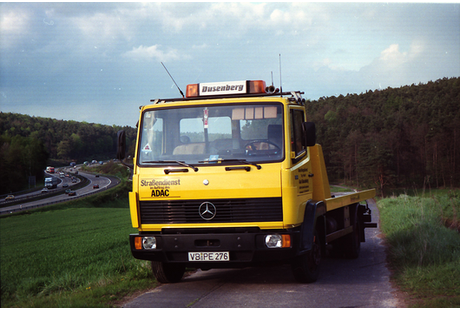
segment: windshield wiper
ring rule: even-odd
[[[204,163],[221,162],[235,162],[249,165],[253,165],[254,166],[259,170],[263,167],[255,163],[250,162],[245,159],[218,159],[216,160],[211,160],[203,161],[199,161],[199,163]]]
[[[142,163],[162,163],[169,164],[173,163],[193,169],[196,173],[198,170],[198,168],[186,163],[182,161],[170,160],[161,160],[157,161],[146,161]]]

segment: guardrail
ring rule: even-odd
[[[5,201],[0,201],[0,208],[9,206],[10,205],[14,205],[18,203],[18,202],[22,202],[24,203],[30,201],[34,199],[50,197],[66,192],[64,188],[56,188],[58,189],[53,189],[49,190],[46,192],[42,192],[36,193],[41,190],[39,190],[29,193],[31,194],[23,197],[13,199],[15,200]],[[78,182],[74,184],[69,186],[68,188],[78,188],[83,183],[87,181],[86,177],[80,176],[75,176],[78,180]],[[5,197],[7,196],[6,194]],[[3,206],[6,205],[8,206]]]
[[[45,206],[60,203],[69,201],[95,194],[99,192],[104,191],[115,186],[119,184],[119,182],[111,187],[112,183],[112,182],[108,185],[103,187],[96,191],[90,192],[71,198],[66,198],[56,201],[44,203],[39,204],[31,206],[26,206],[24,207],[20,206],[14,209],[4,210],[0,210],[0,215],[6,214],[10,214],[14,213],[28,210]],[[120,181],[120,179],[119,178],[115,176],[111,176],[112,178],[117,180]]]

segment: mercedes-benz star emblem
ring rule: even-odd
[[[216,213],[216,208],[212,203],[208,202],[204,202],[200,205],[199,209],[199,213],[201,218],[208,221],[213,219],[215,217]]]

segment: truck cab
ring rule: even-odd
[[[356,252],[364,238],[364,221],[370,221],[370,210],[359,202],[373,197],[376,191],[365,192],[347,200],[331,197],[321,146],[316,143],[314,123],[307,122],[304,99],[301,92],[284,93],[266,86],[263,80],[188,84],[186,98],[152,100],[151,104],[141,107],[135,155],[133,159],[133,187],[129,195],[129,201],[132,224],[140,233],[130,235],[131,252],[136,258],[151,261],[154,275],[161,282],[175,282],[181,279],[186,267],[194,267],[203,269],[244,267],[270,262],[289,263],[297,280],[301,282],[313,282],[318,278],[320,258],[328,243],[345,237]],[[123,160],[125,156],[124,132],[119,132],[119,144],[118,159]],[[333,207],[328,211],[328,199]]]

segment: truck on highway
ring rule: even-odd
[[[46,178],[45,179],[45,187],[49,189],[51,189],[56,188],[58,183],[58,179],[54,177],[48,177]]]
[[[50,173],[54,174],[55,172],[55,168],[50,166],[49,165],[46,169],[47,174],[48,173]]]
[[[283,92],[258,79],[232,82],[189,84],[184,98],[172,99],[156,99],[141,107],[135,151],[132,163],[125,163],[126,151],[126,133],[119,130],[117,158],[132,169],[132,190],[129,194],[129,206],[132,226],[138,229],[138,233],[129,236],[131,250],[134,258],[151,261],[152,271],[157,280],[164,283],[180,281],[187,267],[204,269],[244,267],[268,263],[289,263],[296,280],[303,283],[315,282],[318,278],[321,259],[327,252],[332,251],[349,258],[358,258],[361,242],[365,241],[364,228],[377,226],[371,222],[371,213],[366,201],[375,197],[375,189],[355,192],[335,197],[331,193],[321,146],[316,143],[315,124],[307,121],[305,110],[306,102],[300,91]]]

